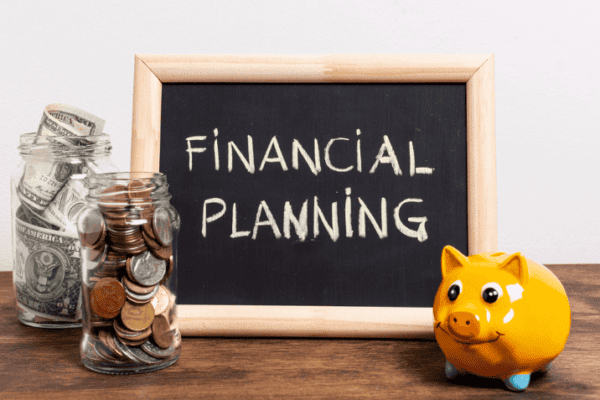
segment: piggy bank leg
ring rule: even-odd
[[[459,373],[458,369],[448,361],[446,361],[445,370],[446,377],[452,379],[456,377]]]
[[[515,391],[524,391],[528,387],[530,380],[530,374],[516,374],[510,376],[503,381],[508,389]]]

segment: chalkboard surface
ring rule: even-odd
[[[174,207],[180,212],[182,222],[178,240],[178,291],[180,304],[412,307],[431,307],[440,279],[440,256],[443,247],[449,243],[467,255],[467,112],[465,83],[406,84],[402,83],[306,83],[292,84],[264,83],[177,83],[163,83],[160,134],[160,171],[167,175]]]

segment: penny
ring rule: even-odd
[[[101,242],[101,246],[93,248],[84,248],[84,251],[89,250],[90,251],[85,253],[89,260],[95,263],[99,264],[103,263],[106,256],[108,250],[108,246]],[[87,268],[90,269],[95,269],[93,268]]]
[[[151,301],[154,296],[155,296],[159,289],[159,285],[156,285],[153,290],[153,291],[147,294],[143,295],[139,295],[130,291],[126,288],[125,288],[127,299],[137,304],[144,304]]]
[[[77,220],[77,227],[82,245],[89,247],[96,247],[103,241],[106,234],[106,227],[105,222],[100,210],[93,208],[85,209]]]
[[[144,252],[143,254],[134,256],[132,257],[130,271],[134,281],[144,286],[153,286],[159,283],[165,274],[167,265],[165,261],[157,259],[149,252]]]
[[[151,356],[157,358],[162,359],[167,358],[174,353],[176,349],[173,343],[167,348],[163,349],[155,345],[152,341],[149,340],[142,344],[140,348],[145,352]]]
[[[157,315],[154,319],[152,326],[152,336],[154,341],[159,347],[164,349],[170,347],[173,343],[173,333],[170,327],[170,323],[165,315]]]
[[[163,246],[159,244],[156,240],[146,233],[146,230],[142,229],[142,235],[146,244],[149,248],[158,249],[162,247],[164,247]]]
[[[112,352],[101,340],[97,340],[94,344],[94,348],[96,352],[100,357],[106,361],[113,363],[113,362],[117,361],[115,357],[113,356]]]
[[[113,324],[111,320],[100,320],[96,321],[90,321],[90,326],[93,328],[98,328],[111,327]]]
[[[164,247],[159,248],[161,249],[156,249],[150,248],[150,250],[155,257],[162,260],[166,260],[170,258],[173,254],[172,247],[170,246],[166,246]]]
[[[152,220],[152,228],[156,238],[158,242],[164,246],[170,246],[173,238],[171,225],[170,214],[166,208],[158,208],[154,213]]]
[[[116,317],[118,315],[125,303],[126,298],[125,291],[122,284],[114,278],[107,277],[102,279],[95,285],[90,294],[90,306],[95,313],[102,318],[109,319]]]
[[[125,288],[136,294],[141,295],[145,295],[150,293],[154,291],[156,287],[150,286],[142,286],[135,283],[126,276],[123,276],[122,280],[122,284],[123,282]]]
[[[99,338],[106,347],[111,350],[112,353],[117,356],[122,357],[124,356],[120,350],[115,346],[114,341],[113,335],[108,331],[106,330],[101,330],[98,335]]]
[[[114,250],[120,253],[127,255],[138,255],[144,253],[148,249],[142,239],[141,243],[136,243],[132,245],[116,243],[112,243],[111,246]]]
[[[115,333],[119,336],[123,338],[131,341],[135,341],[148,338],[152,332],[150,327],[142,331],[132,331],[123,326],[120,322],[118,318],[115,318],[112,323]]]
[[[124,326],[129,329],[135,331],[142,331],[151,326],[154,319],[154,310],[151,304],[147,303],[143,305],[137,305],[127,300],[121,311],[121,320]]]
[[[160,285],[157,293],[151,301],[155,311],[155,315],[164,314],[168,310],[170,301],[168,291],[164,286]]]
[[[146,342],[146,339],[145,339],[134,341],[123,338],[119,336],[116,336],[118,340],[119,341],[123,344],[129,347],[129,350],[131,350],[131,347],[138,346],[139,346]]]
[[[167,281],[171,275],[173,271],[174,267],[174,261],[172,253],[171,256],[167,259],[165,260],[167,264],[166,271],[165,275],[162,281],[163,283]]]
[[[101,192],[98,196],[102,201],[104,206],[108,206],[104,203],[109,200],[114,201],[122,201],[127,200],[127,187],[123,185],[114,185]]]
[[[128,197],[131,199],[146,199],[150,198],[150,195],[155,188],[155,185],[151,183],[145,183],[138,180],[134,180],[128,184],[127,188],[128,192]]]

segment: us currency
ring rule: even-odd
[[[54,225],[38,214],[28,208],[26,204],[21,204],[17,210],[16,217],[22,221],[30,224],[36,226],[52,230],[60,230],[60,227]]]
[[[45,109],[39,126],[37,132],[39,136],[90,136],[102,134],[106,121],[85,111],[72,106],[61,104],[50,104]]]
[[[23,176],[19,182],[17,189],[17,194],[21,201],[27,204],[29,208],[39,213],[42,213],[65,184],[74,171],[73,165],[66,162],[49,161],[42,158],[33,158],[26,163]]]
[[[77,217],[86,205],[85,198],[88,192],[84,184],[83,179],[70,178],[67,183],[57,194],[49,204],[47,208],[43,211],[42,216],[45,220],[57,226],[62,230],[75,234],[77,233],[76,226]]]
[[[16,217],[15,222],[15,261],[13,279],[17,305],[30,314],[59,321],[78,321],[81,314],[81,286],[82,278],[81,274],[80,243],[76,235],[55,231],[32,225]]]

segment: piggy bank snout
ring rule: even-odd
[[[471,339],[477,337],[480,332],[480,324],[475,314],[469,312],[461,311],[449,313],[448,320],[448,327],[451,332],[457,336],[461,338],[467,339]]]

